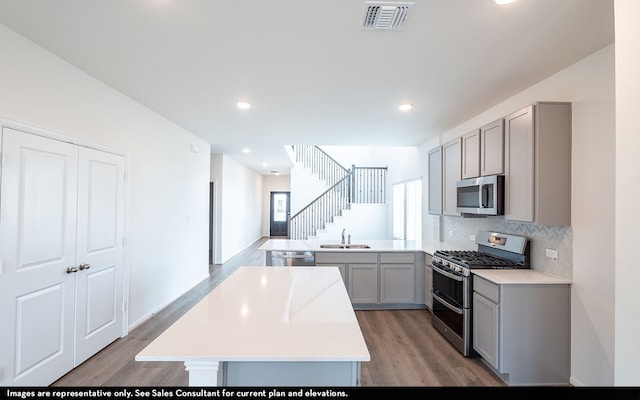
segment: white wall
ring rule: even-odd
[[[572,291],[571,354],[571,380],[574,385],[612,385],[614,381],[614,330],[615,300],[614,269],[610,259],[615,250],[614,210],[615,154],[614,45],[610,45],[579,62],[510,98],[459,126],[443,134],[441,138],[443,143],[536,101],[572,101],[572,228],[534,227],[524,224],[509,224],[509,230],[535,232],[534,245],[559,232],[562,238],[568,239],[567,250],[572,253],[567,272],[564,268],[558,273],[573,279]],[[453,217],[442,218],[445,224],[457,223],[461,228],[484,222]],[[548,261],[542,257],[532,260],[534,264]],[[442,235],[444,241],[449,240],[448,235]]]
[[[289,192],[291,189],[291,175],[263,175],[263,192],[262,196],[263,200],[263,205],[262,236],[270,236],[270,192]],[[290,201],[291,203],[291,196]]]
[[[217,239],[219,243],[219,249],[216,253],[216,264],[223,263],[227,261],[238,253],[257,241],[262,235],[263,213],[263,180],[260,174],[240,163],[231,157],[224,155],[213,155],[212,160],[211,179],[216,179],[217,186],[219,193],[219,212],[217,216]]]
[[[290,199],[291,217],[296,214],[331,187],[324,180],[320,180],[317,174],[313,174],[311,168],[302,167],[301,163],[297,163],[290,171],[290,188],[293,188]]]
[[[638,292],[638,282],[640,282],[640,267],[636,256],[638,244],[637,230],[640,225],[640,214],[638,208],[640,191],[637,184],[640,180],[640,137],[638,133],[640,124],[640,77],[638,73],[640,69],[640,35],[637,22],[640,18],[640,3],[636,0],[615,0],[616,40],[615,50],[616,96],[616,138],[615,221],[616,225],[615,234],[615,317],[615,385],[640,386],[640,347],[637,342],[640,335],[640,296]]]
[[[129,326],[136,325],[208,276],[208,207],[209,147],[207,143],[143,106],[91,77],[0,24],[0,116],[44,128],[51,131],[126,152],[129,172],[128,225],[128,246],[126,252],[126,263],[129,279]],[[200,148],[200,153],[193,153],[190,149],[192,143]]]
[[[386,218],[385,235],[376,239],[384,239],[392,237],[392,184],[420,178],[423,179],[423,189],[427,184],[427,172],[419,148],[412,146],[319,146],[327,153],[346,168],[351,168],[352,164],[358,167],[387,167],[386,184],[386,203],[390,206],[385,209],[387,213]]]

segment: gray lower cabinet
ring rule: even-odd
[[[431,291],[433,286],[433,278],[432,269],[430,264],[431,260],[431,256],[427,256],[427,260],[425,260],[425,268],[424,266],[425,271],[424,282],[425,282],[424,287],[424,298],[425,302],[424,303],[429,310],[433,309],[432,305],[433,301],[432,295]]]
[[[351,301],[355,308],[366,309],[401,308],[424,308],[425,304],[424,283],[424,252],[316,252],[316,265],[323,266],[336,266],[340,268]]]
[[[402,253],[380,253],[380,291],[379,302],[385,304],[413,304],[415,301],[415,293],[416,257],[415,253],[408,252]]]
[[[380,264],[380,274],[381,280],[380,285],[380,303],[414,303],[415,296],[414,294],[415,264]]]
[[[474,275],[473,280],[473,347],[487,364],[509,385],[568,385],[570,372],[570,292],[568,284],[503,284],[499,285]]]
[[[378,264],[350,264],[348,270],[348,291],[352,304],[378,304]]]

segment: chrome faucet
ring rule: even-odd
[[[343,228],[342,234],[341,237],[341,244],[345,244],[345,232],[346,228]]]

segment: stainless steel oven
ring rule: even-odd
[[[432,263],[433,277],[433,286],[432,290],[433,302],[432,308],[433,314],[433,326],[439,331],[465,356],[469,356],[471,352],[471,312],[469,304],[471,297],[471,277],[460,274],[453,271],[443,269],[437,264]]]
[[[434,252],[431,263],[433,274],[432,299],[432,325],[465,356],[476,357],[477,353],[473,350],[472,341],[472,294],[473,288],[472,270],[485,268],[494,269],[506,269],[529,268],[530,252],[530,242],[527,238],[515,235],[484,231],[479,231],[476,237],[478,251],[464,250],[438,250]]]

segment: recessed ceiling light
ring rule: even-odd
[[[247,109],[251,108],[251,104],[247,102],[241,101],[236,104],[239,109]]]
[[[515,1],[516,0],[491,0],[494,4],[499,5],[506,5],[511,3]]]
[[[408,111],[412,109],[413,108],[413,104],[409,103],[403,103],[398,106],[398,109],[401,111]]]
[[[251,152],[251,149],[247,148],[243,148],[242,151],[243,153],[247,154]]]

